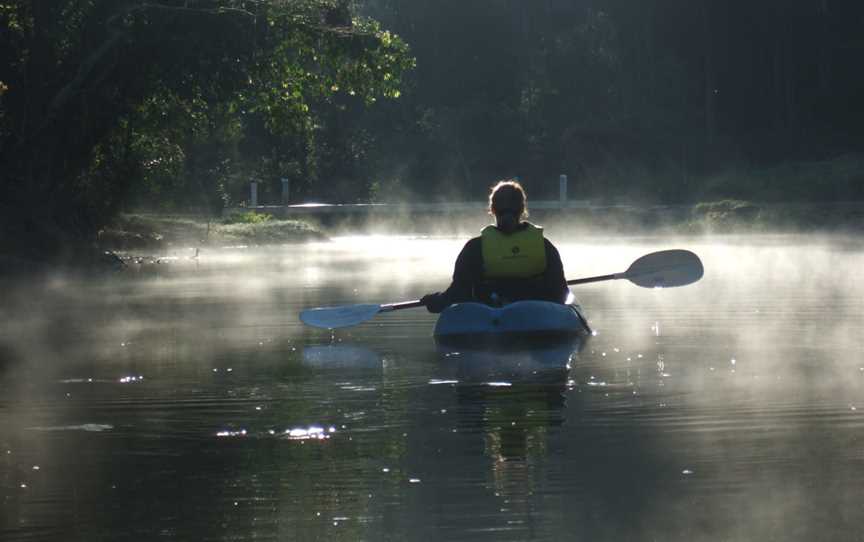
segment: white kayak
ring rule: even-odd
[[[589,335],[591,331],[579,306],[574,304],[568,305],[545,301],[527,300],[515,302],[501,307],[492,307],[481,303],[469,302],[451,305],[440,314],[434,329],[434,336],[439,341],[462,340],[493,340],[544,338],[552,337],[571,338]]]

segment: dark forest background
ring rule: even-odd
[[[259,181],[262,203],[278,203],[282,178],[291,180],[291,202],[478,200],[495,179],[518,176],[534,199],[554,197],[559,173],[571,177],[570,197],[608,203],[692,203],[728,198],[776,202],[849,201],[864,200],[864,71],[864,3],[835,0],[353,0],[59,0],[47,2],[0,0],[0,245],[39,241],[48,252],[94,237],[118,212],[140,210],[219,214],[223,208],[245,204],[250,180]]]
[[[370,0],[363,7],[409,42],[418,61],[403,100],[374,117],[378,139],[370,178],[434,197],[443,194],[479,194],[495,177],[518,176],[537,191],[554,190],[558,173],[568,174],[585,197],[616,201],[693,202],[707,198],[732,197],[785,201],[859,199],[864,195],[862,160],[864,106],[864,3],[826,0],[753,1],[727,0],[492,0],[483,2]]]

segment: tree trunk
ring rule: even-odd
[[[714,67],[710,6],[711,0],[705,0],[703,7],[704,52],[704,103],[705,125],[705,134],[706,142],[709,147],[714,145],[716,134],[716,77]]]
[[[647,60],[647,97],[650,103],[653,103],[656,97],[657,82],[656,71],[656,32],[655,27],[657,6],[652,2],[646,3],[647,9],[645,24],[645,52]]]
[[[831,77],[832,73],[831,64],[831,47],[829,43],[830,37],[830,19],[829,4],[828,0],[817,0],[819,3],[818,7],[819,19],[818,56],[818,75],[820,95],[822,99],[829,98],[831,91]]]
[[[51,3],[47,2],[32,2],[33,30],[30,39],[30,58],[26,68],[25,85],[26,90],[18,94],[25,100],[25,114],[20,125],[20,138],[14,146],[18,155],[16,161],[23,162],[23,171],[19,171],[19,181],[25,184],[24,190],[35,189],[37,193],[45,189],[41,184],[44,180],[43,169],[47,161],[38,157],[41,147],[33,139],[47,112],[49,99],[45,75],[52,72],[52,50],[47,26],[51,19]]]
[[[795,60],[795,51],[788,52],[792,45],[793,36],[792,27],[792,21],[788,18],[783,26],[781,38],[784,42],[784,49],[787,53],[783,55],[783,68],[782,72],[783,78],[783,98],[785,118],[785,125],[787,129],[794,130],[798,128],[798,113],[796,101]]]

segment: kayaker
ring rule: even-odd
[[[497,306],[520,300],[540,300],[564,303],[569,293],[559,253],[552,243],[543,237],[543,229],[527,221],[526,193],[516,180],[503,180],[491,188],[488,211],[495,219],[495,223],[483,229],[480,236],[470,239],[464,246],[456,260],[452,283],[446,291],[429,294],[421,299],[430,313],[439,313],[453,303],[476,301]]]

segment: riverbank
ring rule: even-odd
[[[621,206],[612,206],[604,208],[593,208],[577,216],[565,218],[568,222],[574,221],[584,228],[609,233],[619,233],[623,234],[637,232],[683,234],[721,234],[776,233],[799,234],[822,233],[859,233],[864,231],[864,202],[792,204],[764,203],[732,199],[696,203],[695,205]],[[556,217],[549,217],[553,223],[557,223]]]
[[[696,204],[691,211],[691,217],[687,226],[689,231],[705,233],[763,233],[767,232],[790,233],[859,233],[864,231],[864,202],[811,203],[807,204],[765,204],[739,200],[723,200]]]
[[[389,212],[372,216],[360,214],[292,217],[277,219],[265,214],[248,212],[215,221],[200,217],[147,214],[124,214],[101,231],[96,243],[79,243],[78,250],[68,246],[63,255],[52,255],[13,232],[5,232],[0,248],[0,276],[38,273],[60,267],[76,270],[113,270],[125,268],[130,262],[159,261],[179,252],[195,254],[197,249],[241,245],[274,245],[326,240],[333,236],[375,234],[474,236],[489,220],[480,208],[441,213]],[[563,234],[596,235],[694,235],[768,233],[845,234],[860,235],[864,230],[864,202],[809,204],[768,204],[736,200],[722,200],[691,205],[657,206],[615,205],[589,205],[582,208],[560,209],[532,209],[531,220],[546,227],[551,239]]]
[[[229,216],[215,222],[204,218],[143,214],[123,215],[99,234],[99,249],[112,252],[153,254],[176,248],[214,247],[232,245],[271,245],[326,240],[328,236],[366,234],[467,235],[489,221],[484,213],[475,209],[456,209],[449,212],[389,212],[384,214],[316,215],[279,219],[267,214],[248,212]],[[688,205],[661,206],[611,205],[592,205],[582,208],[556,209],[533,209],[530,219],[553,229],[575,229],[606,234],[661,233],[677,234],[774,233],[827,233],[864,231],[864,202],[812,204],[768,204],[729,199]]]
[[[59,255],[40,250],[38,242],[27,243],[26,239],[6,239],[6,243],[0,243],[0,276],[30,275],[58,269],[88,272],[116,271],[125,269],[131,264],[171,262],[177,259],[169,256],[178,251],[196,252],[199,248],[238,245],[274,245],[326,240],[326,235],[305,221],[295,220],[276,220],[266,215],[247,214],[215,221],[202,217],[147,214],[124,214],[119,216],[108,226],[102,229],[94,242],[76,242],[65,247],[63,254]]]
[[[242,244],[257,245],[298,243],[327,239],[326,235],[305,221],[295,220],[277,220],[265,215],[246,214],[238,217],[229,217],[220,221],[214,221],[199,217],[146,214],[124,214],[99,233],[98,245],[103,251],[122,252],[156,252],[177,248],[195,248],[209,246],[221,246]]]
[[[560,208],[533,205],[529,200],[530,220],[545,227],[550,231],[577,231],[587,234],[620,235],[664,234],[791,233],[859,233],[864,230],[864,202],[792,204],[764,203],[742,200],[727,199],[693,204],[671,205],[629,205],[588,203],[578,206]],[[461,235],[476,234],[489,220],[482,205],[459,204],[448,208],[442,205],[436,207],[372,206],[349,213],[323,211],[317,214],[306,211],[300,217],[328,235],[389,234],[396,232],[405,235]]]
[[[132,264],[140,268],[142,264],[174,262],[178,253],[197,254],[198,249],[242,245],[267,245],[290,244],[327,240],[327,235],[307,222],[300,220],[276,220],[269,216],[246,213],[216,221],[204,217],[145,214],[122,214],[101,230],[95,240],[66,238],[60,251],[49,250],[39,237],[23,227],[12,227],[0,232],[0,277],[35,275],[61,270],[74,273],[109,272],[124,270]]]

